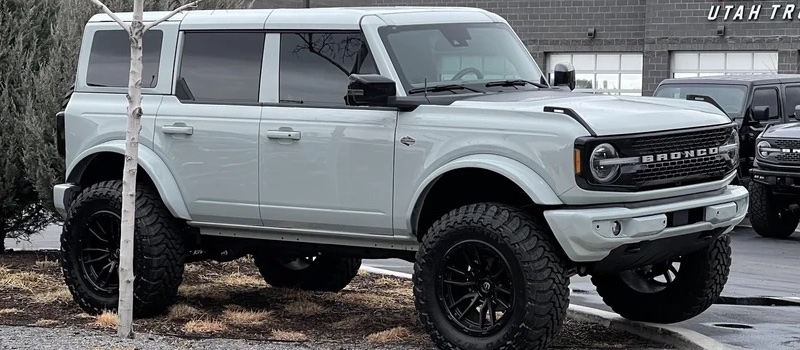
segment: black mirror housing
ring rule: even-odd
[[[388,106],[390,97],[396,97],[396,83],[391,79],[378,74],[353,74],[349,76],[346,100],[347,105],[356,106]]]
[[[753,107],[752,108],[752,118],[757,121],[765,121],[769,119],[769,106],[755,106]]]
[[[557,63],[554,68],[554,76],[552,85],[557,86],[567,86],[571,91],[575,89],[576,85],[576,77],[574,67],[571,63]]]

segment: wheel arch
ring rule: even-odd
[[[448,211],[465,204],[480,201],[499,201],[517,205],[538,208],[543,206],[564,204],[558,196],[541,176],[529,167],[513,159],[499,155],[479,154],[458,158],[438,168],[426,177],[414,195],[411,207],[407,216],[414,235],[420,240],[430,225],[439,217]],[[480,185],[478,192],[467,191],[463,186],[471,184]],[[492,183],[490,186],[482,186],[486,182]],[[459,188],[457,192],[452,190]]]
[[[78,155],[68,168],[66,179],[68,183],[79,184],[81,188],[100,181],[122,178],[122,167],[124,163],[125,145],[123,140],[117,140],[104,143],[91,148]],[[186,220],[192,220],[185,204],[179,187],[172,174],[164,162],[151,149],[140,144],[138,148],[139,157],[138,162],[137,181],[146,180],[155,187],[161,199],[174,217]]]

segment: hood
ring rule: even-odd
[[[793,122],[789,123],[781,124],[769,126],[759,137],[761,138],[780,139],[800,139],[800,122]]]
[[[468,108],[481,108],[528,112],[543,112],[543,108],[547,106],[573,109],[586,125],[598,135],[615,135],[707,126],[731,123],[731,119],[716,107],[706,102],[683,100],[670,98],[629,96],[618,96],[550,90],[528,90],[482,95],[457,101],[451,105]]]

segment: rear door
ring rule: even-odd
[[[259,102],[260,78],[265,36],[264,32],[212,31],[186,31],[182,36],[176,68],[177,76],[174,93],[164,98],[156,118],[154,139],[157,153],[164,160],[179,185],[183,198],[194,221],[221,224],[261,225],[258,203],[258,134],[261,109]]]

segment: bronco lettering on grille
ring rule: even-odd
[[[782,151],[780,152],[785,153],[800,153],[800,149],[792,149],[784,148],[780,150]]]
[[[719,153],[719,147],[712,147],[710,148],[706,148],[676,152],[662,153],[651,155],[641,156],[641,163],[648,163],[666,161],[685,159],[707,156],[711,155],[715,155]]]

